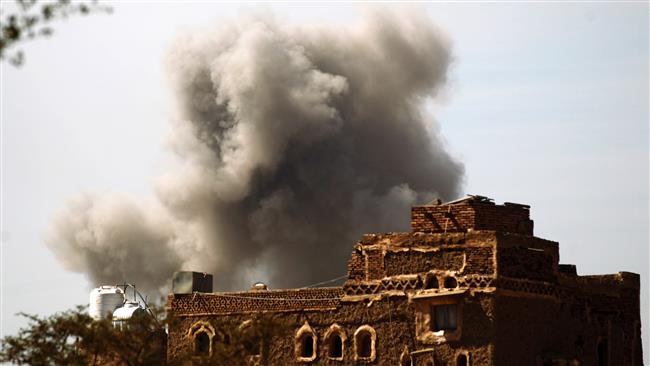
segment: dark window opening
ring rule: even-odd
[[[338,334],[334,334],[330,337],[328,351],[328,356],[331,358],[341,358],[343,355],[343,344],[341,336]]]
[[[457,286],[457,280],[453,277],[446,277],[444,281],[444,287],[448,289],[455,289]]]
[[[314,346],[313,344],[314,340],[313,336],[309,335],[304,335],[301,340],[301,342],[300,357],[305,358],[312,358],[314,355]]]
[[[437,278],[434,276],[432,276],[427,280],[425,288],[428,289],[435,289],[439,288],[439,284]]]
[[[412,364],[410,356],[407,354],[403,354],[402,357],[401,361],[400,366],[412,366]]]
[[[197,334],[196,333],[194,343],[195,341],[195,353],[198,355],[209,355],[210,349],[210,338],[206,332],[201,332]]]
[[[430,329],[433,331],[452,331],[457,329],[457,304],[447,304],[445,305],[436,305],[431,307],[430,312],[431,321],[430,322]]]
[[[463,354],[459,355],[458,355],[456,363],[457,366],[467,366],[468,364],[467,355]]]
[[[371,334],[367,331],[361,331],[357,336],[357,357],[367,358],[371,357],[372,353],[372,341]]]
[[[260,355],[260,345],[258,341],[245,340],[243,343],[244,350],[246,351],[246,354],[251,355]]]
[[[607,366],[608,364],[608,341],[607,339],[603,339],[599,341],[597,349],[598,362],[597,363],[598,366]]]

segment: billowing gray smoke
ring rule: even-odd
[[[190,269],[215,273],[217,289],[248,287],[253,280],[263,280],[273,287],[298,286],[342,275],[353,244],[363,232],[408,230],[409,206],[438,197],[450,200],[458,195],[464,168],[449,156],[431,118],[422,112],[422,104],[444,85],[451,57],[448,42],[426,17],[417,14],[370,11],[356,27],[287,27],[268,17],[246,18],[210,31],[202,30],[183,35],[172,45],[166,65],[178,102],[170,144],[179,158],[179,166],[158,182],[156,203],[136,203],[122,196],[86,196],[73,200],[55,219],[46,241],[68,268],[88,274],[93,284],[129,281],[151,290],[165,285],[174,269]]]

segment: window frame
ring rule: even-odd
[[[421,342],[428,344],[438,344],[453,341],[459,341],[462,335],[463,319],[463,312],[464,296],[467,290],[456,290],[454,291],[436,292],[424,291],[414,296],[415,313],[416,321],[416,338]],[[435,306],[439,306],[443,305],[456,305],[456,329],[448,329],[434,330],[435,317],[432,313]]]
[[[212,357],[213,351],[213,340],[216,332],[213,326],[209,322],[205,321],[200,321],[193,324],[189,329],[187,333],[188,336],[191,341],[192,355],[197,358],[208,358]],[[206,334],[208,338],[209,343],[208,354],[197,354],[197,336],[200,334]]]
[[[354,355],[355,361],[373,362],[376,358],[376,347],[377,335],[375,329],[369,325],[365,324],[357,328],[355,332],[353,338],[354,342]],[[370,336],[370,356],[360,356],[359,352],[360,350],[360,345],[359,343],[361,334],[367,332]]]
[[[298,362],[311,362],[315,360],[317,356],[318,352],[317,345],[317,336],[316,332],[312,329],[308,322],[304,321],[306,322],[296,331],[295,339],[294,350],[295,357]],[[304,337],[311,337],[312,341],[312,354],[310,357],[306,357],[302,356],[305,339],[304,341]]]
[[[244,350],[249,361],[250,362],[255,362],[261,360],[263,356],[265,344],[264,343],[264,339],[254,339],[249,343],[250,349],[246,346],[246,342],[244,342]],[[253,319],[247,319],[240,324],[238,328],[240,332],[247,332],[254,324]],[[251,351],[257,349],[257,353]]]
[[[450,304],[434,304],[430,305],[429,309],[430,313],[430,320],[429,324],[431,332],[438,332],[442,331],[447,332],[455,332],[458,328],[458,303],[452,303]],[[439,314],[438,310],[444,310],[440,312],[445,313],[444,320],[439,320]],[[446,323],[439,326],[438,327],[439,323]],[[453,327],[451,326],[453,321]]]
[[[347,335],[342,327],[335,323],[329,327],[324,336],[325,346],[325,351],[328,359],[335,361],[343,361],[345,354],[345,344],[347,339]],[[335,357],[331,356],[331,344],[332,340],[330,339],[334,336],[339,336],[341,340],[341,357]]]
[[[465,366],[471,366],[471,360],[470,353],[467,351],[460,351],[456,353],[454,362],[455,366],[459,366],[460,357],[464,357],[465,359]]]

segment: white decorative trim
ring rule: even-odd
[[[302,362],[311,362],[315,360],[317,356],[317,336],[315,332],[306,320],[302,327],[297,330],[295,337],[295,345],[294,350],[297,361]],[[312,357],[302,357],[303,338],[309,336],[312,338]]]

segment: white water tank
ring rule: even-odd
[[[122,289],[115,286],[102,286],[91,290],[89,300],[89,315],[93,318],[97,320],[104,318],[111,314],[125,303],[125,295]]]
[[[113,322],[120,321],[126,321],[138,316],[146,315],[146,311],[136,302],[126,302],[123,306],[117,309],[113,312]]]

